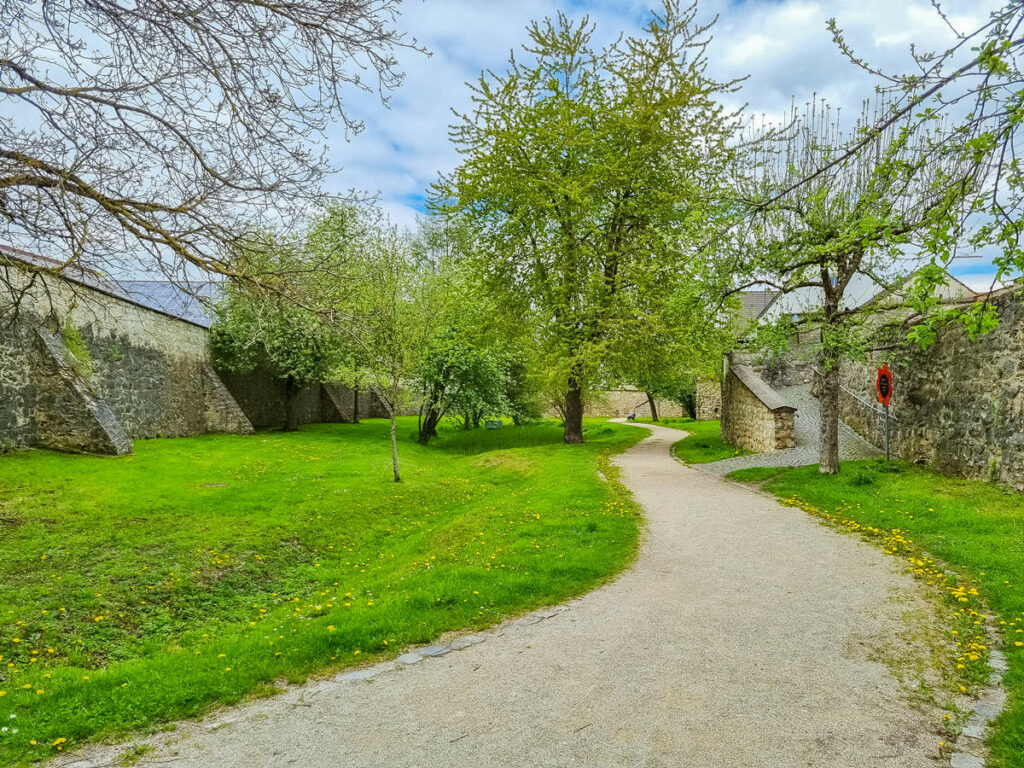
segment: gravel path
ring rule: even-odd
[[[819,460],[820,424],[820,411],[819,400],[810,394],[810,385],[798,385],[778,389],[779,394],[797,409],[794,426],[795,447],[768,453],[741,456],[701,465],[704,470],[720,475],[724,475],[741,468],[770,466],[803,466],[817,464]],[[883,454],[844,423],[840,422],[839,435],[840,458],[844,460],[873,458]]]
[[[139,764],[215,767],[342,766],[403,768],[451,766],[737,768],[933,766],[939,737],[928,732],[938,718],[910,708],[888,668],[869,659],[873,646],[894,635],[905,608],[919,605],[912,581],[892,561],[868,545],[820,526],[802,513],[745,488],[675,462],[668,452],[679,431],[650,426],[653,435],[618,458],[624,480],[647,511],[648,529],[636,564],[615,581],[557,610],[537,613],[471,639],[485,641],[435,657],[409,656],[410,665],[389,663],[368,672],[318,682],[223,712],[146,740],[158,749]],[[67,756],[65,766],[108,764],[126,745]]]

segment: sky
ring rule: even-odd
[[[640,30],[648,15],[649,2],[624,0],[403,0],[399,27],[431,52],[430,56],[404,49],[397,55],[407,78],[385,107],[375,95],[354,93],[347,106],[351,113],[366,122],[364,132],[347,138],[339,131],[328,136],[331,161],[342,169],[329,179],[329,191],[340,192],[356,189],[379,194],[382,206],[396,222],[411,223],[422,209],[429,186],[440,174],[455,167],[459,159],[447,136],[453,110],[465,111],[470,103],[467,81],[475,81],[483,69],[503,70],[510,51],[524,44],[529,21],[564,12],[576,18],[588,15],[597,26],[596,38],[603,42]],[[913,68],[909,48],[913,42],[919,50],[944,50],[954,37],[929,0],[699,0],[699,19],[709,21],[718,16],[709,50],[710,73],[720,79],[746,78],[733,106],[746,104],[749,114],[783,115],[794,101],[801,105],[815,94],[853,116],[863,99],[872,97],[876,80],[851,63],[836,49],[825,23],[834,16],[859,55],[882,70],[903,72]],[[951,23],[965,31],[974,30],[999,3],[995,0],[947,0],[941,4]],[[950,271],[974,288],[988,288],[993,270],[988,258],[957,259]]]

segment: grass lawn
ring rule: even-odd
[[[639,417],[635,420],[640,423],[653,424],[681,430],[687,430],[688,426],[696,423],[694,419],[687,417],[660,417],[658,422],[654,422],[648,417]]]
[[[564,446],[560,426],[550,423],[491,431],[445,431],[427,448],[414,443],[415,418],[401,422],[403,484],[391,483],[387,421],[305,427],[299,432],[139,441],[132,457],[88,457],[36,451],[0,456],[0,721],[0,765],[16,764],[50,756],[79,743],[201,713],[215,702],[233,703],[247,694],[270,694],[279,680],[300,681],[308,675],[394,654],[405,645],[427,642],[448,630],[486,626],[508,615],[587,591],[625,566],[635,553],[640,519],[624,488],[600,481],[597,470],[612,471],[604,458],[643,439],[644,431],[588,419],[584,446]]]
[[[690,421],[678,424],[666,423],[667,426],[688,431],[689,435],[673,445],[672,450],[674,455],[682,461],[692,464],[706,463],[748,454],[752,452],[728,444],[722,439],[719,419],[705,421]]]
[[[1003,648],[1011,667],[1003,682],[1012,697],[990,740],[992,764],[1006,768],[1024,768],[1024,496],[983,482],[947,477],[910,464],[896,463],[887,467],[883,460],[844,462],[838,476],[821,476],[816,466],[791,469],[764,468],[736,471],[729,476],[736,480],[764,483],[763,488],[785,499],[795,499],[857,523],[890,532],[897,528],[900,536],[914,543],[973,582],[1000,625],[1005,640]],[[970,590],[965,594],[959,602],[969,602]]]

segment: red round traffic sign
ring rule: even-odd
[[[876,389],[879,402],[885,406],[889,406],[894,389],[894,380],[893,373],[886,364],[878,369],[876,381]]]

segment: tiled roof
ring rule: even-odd
[[[741,313],[743,317],[751,320],[756,319],[767,309],[778,296],[778,291],[768,290],[760,291],[744,291],[740,293],[741,307]]]

